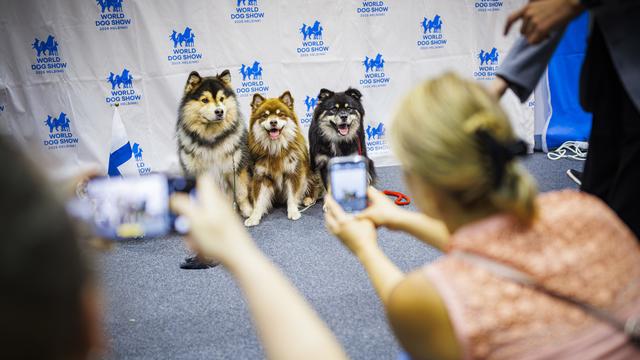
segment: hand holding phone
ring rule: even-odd
[[[70,204],[70,211],[72,215],[80,218],[88,224],[98,236],[109,239],[116,239],[147,238],[163,236],[174,230],[180,233],[187,233],[188,225],[181,218],[170,212],[169,205],[169,195],[175,192],[191,192],[195,186],[195,180],[177,177],[169,178],[163,174],[151,174],[140,177],[102,177],[91,179],[86,186],[86,198],[80,203]]]
[[[329,170],[330,188],[331,194],[344,211],[350,213],[356,213],[364,210],[367,206],[367,180],[368,175],[366,158],[358,155],[353,156],[341,157],[335,157],[331,159],[328,165]]]

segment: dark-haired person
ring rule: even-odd
[[[0,163],[4,164],[0,177],[0,284],[0,357],[7,359],[89,359],[100,353],[102,345],[102,330],[100,298],[70,221],[58,200],[40,180],[41,176],[35,172],[22,153],[4,138],[0,137]]]
[[[561,36],[565,25],[585,11],[589,11],[591,29],[580,81],[580,101],[584,110],[593,114],[588,154],[583,173],[580,177],[581,190],[599,197],[609,205],[636,235],[640,237],[640,158],[640,42],[634,34],[640,33],[640,1],[634,0],[531,0],[509,17],[504,33],[517,21],[522,20],[520,28],[523,38],[518,40],[497,72],[498,79],[492,88],[498,96],[509,86],[521,99],[526,99],[533,90],[544,70]]]
[[[415,87],[403,101],[390,129],[393,150],[401,163],[409,189],[421,213],[401,210],[383,195],[372,189],[369,193],[370,206],[356,217],[345,214],[336,202],[327,197],[326,225],[361,261],[382,302],[395,335],[412,359],[606,359],[640,359],[640,349],[620,327],[634,328],[640,337],[640,258],[640,248],[633,234],[608,207],[597,198],[587,194],[568,190],[538,195],[532,178],[513,157],[525,148],[516,139],[506,116],[492,95],[475,83],[447,74]],[[404,275],[378,247],[376,228],[381,226],[408,233],[446,253],[432,264]]]

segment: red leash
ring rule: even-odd
[[[392,196],[396,197],[394,203],[399,206],[405,206],[410,204],[411,202],[410,198],[406,195],[402,193],[396,191],[388,190],[383,190],[383,193],[388,196]]]

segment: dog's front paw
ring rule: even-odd
[[[288,212],[288,218],[292,220],[296,220],[300,219],[301,215],[300,211],[296,208],[297,209],[289,209]]]
[[[246,227],[250,227],[258,225],[260,222],[260,218],[252,217],[250,217],[245,220],[244,224]]]
[[[309,197],[305,197],[303,200],[303,205],[306,207],[312,205],[314,202],[313,198]]]
[[[250,205],[246,204],[248,205],[241,206],[240,211],[243,217],[245,218],[249,218],[253,210],[253,209]]]

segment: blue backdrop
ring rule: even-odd
[[[546,131],[546,144],[548,149],[556,148],[566,141],[587,141],[591,127],[591,114],[584,112],[579,104],[579,81],[581,69],[587,44],[587,38],[589,30],[589,15],[585,13],[570,24],[567,28],[559,45],[548,66],[548,78],[551,112]]]

